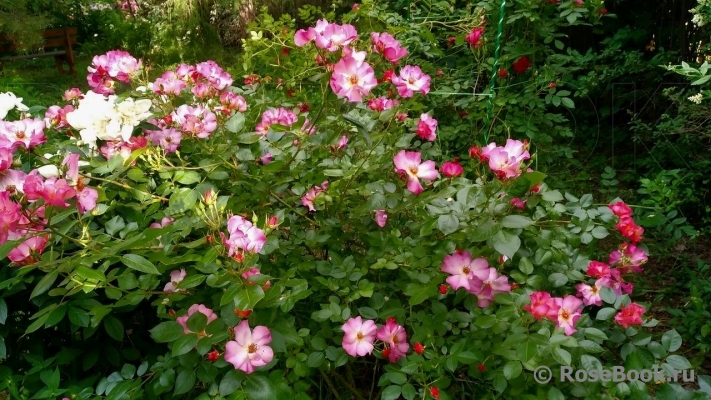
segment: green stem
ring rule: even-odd
[[[500,57],[501,39],[503,31],[504,23],[506,0],[502,0],[501,4],[496,41],[494,60],[492,67],[489,91],[489,97],[487,106],[486,121],[484,133],[484,143],[488,142],[488,138],[491,127],[491,115],[493,106],[494,92],[496,81],[499,57]]]

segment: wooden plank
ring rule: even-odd
[[[57,28],[45,30],[43,33],[43,37],[45,38],[49,38],[64,37],[66,31],[70,36],[74,35],[75,37],[77,34],[77,28],[75,27],[73,28]]]
[[[58,50],[60,51],[55,51],[36,54],[20,55],[16,56],[4,57],[0,58],[0,61],[10,61],[15,60],[28,59],[53,56],[64,55],[67,53],[63,50]]]

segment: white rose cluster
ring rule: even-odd
[[[139,123],[151,117],[150,109],[152,104],[150,100],[145,99],[135,100],[129,97],[117,103],[117,96],[106,96],[89,91],[84,95],[75,111],[69,112],[66,116],[68,124],[79,131],[82,141],[92,149],[96,148],[96,140],[115,141],[129,141],[133,131]]]
[[[6,92],[4,93],[0,93],[0,120],[3,120],[11,110],[16,109],[20,111],[29,111],[28,107],[22,103],[23,98],[18,98],[14,93],[10,92]]]
[[[698,5],[690,10],[688,11],[693,14],[692,23],[699,27],[704,26],[708,21],[708,17],[711,12],[711,0],[698,0]]]

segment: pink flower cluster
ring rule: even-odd
[[[387,33],[381,33],[371,32],[371,40],[373,44],[373,50],[378,53],[382,54],[387,60],[394,64],[395,64],[402,58],[408,56],[408,51],[400,45],[400,44],[394,37]]]
[[[46,142],[46,138],[44,133],[45,125],[44,121],[39,119],[26,118],[18,121],[4,121],[0,120],[0,148],[4,148],[10,150],[13,154],[19,147],[28,150]]]
[[[378,328],[373,320],[364,320],[359,316],[350,319],[341,327],[344,333],[342,346],[347,353],[353,357],[369,355],[374,349],[374,343],[376,339],[384,342],[383,356],[388,358],[393,364],[406,355],[410,347],[407,341],[407,334],[403,326],[397,324],[394,318],[388,318],[385,325]]]
[[[273,108],[268,109],[262,114],[261,121],[256,125],[255,130],[259,135],[265,136],[268,132],[272,124],[276,124],[290,127],[298,121],[298,116],[294,112],[282,107],[277,109]]]
[[[257,368],[266,365],[272,361],[274,355],[272,348],[268,346],[272,340],[270,330],[264,326],[257,326],[251,331],[247,320],[242,320],[234,329],[234,340],[226,342],[225,353],[225,361],[231,363],[235,369],[241,370],[247,374],[251,374]]]
[[[330,85],[333,91],[341,98],[347,98],[349,102],[361,102],[363,96],[367,95],[377,85],[374,70],[365,60],[366,52],[354,52],[349,55],[343,57],[337,62],[333,68],[333,73],[330,80]]]
[[[611,253],[609,259],[609,265],[599,261],[590,261],[586,273],[596,281],[576,285],[577,295],[581,300],[573,296],[567,296],[563,299],[553,298],[546,292],[536,292],[531,294],[531,304],[523,307],[538,319],[545,318],[557,323],[556,327],[564,327],[566,335],[572,335],[575,331],[574,326],[581,314],[579,310],[584,306],[603,306],[601,292],[603,287],[610,287],[618,298],[624,294],[631,294],[634,286],[623,279],[623,275],[631,272],[638,273],[642,272],[641,265],[645,263],[648,257],[643,250],[634,245],[623,243],[619,248]],[[626,328],[632,325],[638,325],[643,323],[641,317],[644,311],[642,307],[632,302],[627,306],[622,308],[615,318],[616,322]],[[622,211],[624,214],[629,209],[623,202],[617,202],[611,206],[615,213]]]
[[[337,51],[357,39],[358,34],[354,26],[347,24],[341,25],[330,23],[327,20],[323,19],[316,22],[316,27],[311,27],[307,30],[301,29],[297,31],[294,37],[295,44],[300,48],[314,40],[317,47],[332,52]]]
[[[141,60],[138,60],[125,51],[113,50],[101,55],[95,56],[92,60],[92,65],[87,68],[89,73],[87,77],[87,82],[94,92],[106,95],[114,94],[116,82],[120,82],[129,83],[132,75],[139,71],[141,67]]]
[[[483,308],[488,307],[490,303],[494,301],[494,295],[501,293],[506,293],[511,291],[511,287],[508,282],[508,277],[503,275],[500,276],[495,268],[490,268],[486,259],[480,257],[474,260],[468,251],[459,251],[445,257],[441,270],[450,275],[445,281],[455,290],[463,288],[470,293],[476,295],[478,300],[478,306]]]
[[[314,204],[316,197],[320,194],[324,192],[328,189],[329,181],[325,181],[319,186],[315,186],[310,189],[301,199],[302,205],[308,208],[310,211],[315,212]]]
[[[228,256],[238,258],[243,256],[243,252],[255,254],[260,252],[267,240],[266,236],[262,230],[254,225],[244,217],[236,215],[229,218],[227,223],[228,237],[223,233],[220,233],[223,243],[228,248]]]
[[[11,169],[14,150],[10,147],[0,147],[0,245],[8,241],[21,240],[23,241],[7,255],[10,260],[23,265],[31,264],[39,260],[39,256],[50,238],[45,228],[47,222],[44,216],[46,207],[55,207],[64,208],[69,207],[68,200],[75,199],[78,210],[82,213],[94,209],[98,198],[98,193],[95,189],[87,187],[85,179],[79,175],[79,154],[71,154],[66,157],[61,165],[67,167],[62,179],[59,168],[51,165],[34,170],[27,174],[19,170]]]
[[[421,153],[402,150],[394,156],[395,172],[407,179],[407,189],[414,194],[418,195],[424,191],[420,179],[427,181],[431,181],[437,179],[439,175],[434,162],[430,160],[423,162],[421,160]]]
[[[67,121],[66,114],[75,110],[74,105],[67,105],[62,108],[62,107],[55,105],[49,107],[45,113],[44,123],[46,128],[62,129],[70,126]]]
[[[484,27],[476,27],[472,29],[472,30],[465,38],[465,39],[472,47],[476,48],[480,48],[483,43],[481,41],[482,36],[484,32]]]
[[[436,131],[438,124],[437,120],[431,117],[426,113],[421,115],[417,125],[416,133],[421,139],[426,140],[431,142],[436,139]]]
[[[128,142],[120,141],[107,141],[105,145],[100,148],[100,152],[107,160],[118,154],[125,160],[129,158],[133,151],[147,146],[147,139],[143,136],[135,136],[130,138]],[[130,165],[135,165],[135,159]]]
[[[179,95],[185,89],[190,87],[194,96],[201,99],[218,96],[219,92],[225,89],[233,83],[233,79],[230,74],[223,70],[216,62],[211,60],[194,65],[181,64],[173,71],[167,71],[153,83],[153,91],[158,94],[168,95],[166,94]]]
[[[530,295],[531,305],[526,305],[522,308],[528,311],[536,318],[540,321],[543,317],[555,323],[557,328],[563,328],[566,335],[570,336],[576,332],[575,325],[582,315],[583,301],[574,296],[569,295],[562,298],[555,298],[546,292],[535,292]]]
[[[388,110],[392,108],[398,104],[398,101],[394,99],[389,99],[383,96],[368,101],[368,105],[370,109],[374,111],[381,112]]]
[[[639,243],[642,239],[644,231],[642,227],[637,225],[631,216],[632,210],[628,205],[621,201],[617,201],[609,206],[615,215],[619,217],[616,228],[622,235],[633,243]]]
[[[470,154],[478,157],[480,161],[488,163],[489,167],[496,175],[499,180],[508,179],[520,176],[523,170],[523,161],[530,159],[530,154],[528,151],[528,141],[523,142],[516,140],[508,139],[505,146],[497,146],[494,141],[485,147],[480,149],[477,147],[470,149]]]
[[[217,314],[211,309],[202,304],[194,304],[188,309],[188,313],[185,315],[177,318],[176,322],[182,326],[184,331],[184,334],[197,333],[199,337],[203,337],[210,336],[203,331],[201,332],[193,332],[189,329],[187,325],[187,321],[191,316],[197,312],[201,313],[207,317],[207,325],[214,321],[218,318]]]

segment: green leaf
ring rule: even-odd
[[[398,399],[401,395],[402,391],[401,387],[397,385],[390,385],[383,390],[381,399],[384,400],[394,400]]]
[[[307,365],[311,368],[316,368],[320,367],[325,359],[325,355],[322,351],[318,351],[310,354],[307,360]]]
[[[599,310],[596,317],[597,320],[607,320],[613,317],[617,312],[618,311],[613,308],[607,307],[609,308],[604,308]]]
[[[8,314],[8,308],[6,303],[4,299],[0,297],[0,324],[5,324]]]
[[[31,299],[47,291],[53,285],[56,280],[59,272],[56,268],[42,278],[38,284],[35,287],[30,296],[30,300]]]
[[[75,325],[81,327],[88,327],[90,323],[91,318],[88,313],[84,310],[77,307],[69,307],[68,312],[68,316],[70,321]]]
[[[509,258],[513,258],[515,254],[521,246],[521,241],[519,237],[515,234],[504,231],[500,231],[493,236],[492,241],[493,247],[500,253],[509,257]]]
[[[603,301],[608,304],[613,304],[615,303],[617,299],[617,295],[613,289],[607,286],[603,286],[600,291],[600,296]]]
[[[229,132],[236,133],[240,132],[244,128],[245,122],[245,118],[243,114],[239,112],[237,112],[226,122],[224,126]]]
[[[413,400],[417,397],[417,392],[415,388],[412,384],[407,383],[401,387],[402,396],[407,400]]]
[[[534,271],[534,267],[531,261],[526,257],[522,257],[519,262],[519,270],[524,273],[528,275],[529,275]]]
[[[195,371],[191,369],[187,369],[182,371],[177,377],[175,383],[174,395],[178,395],[186,393],[191,390],[194,386],[196,381],[196,375]]]
[[[683,370],[690,369],[691,365],[689,361],[684,357],[680,355],[671,355],[666,358],[666,363],[673,367],[676,370]]]
[[[171,342],[176,340],[184,335],[184,331],[181,325],[174,321],[167,321],[161,323],[149,331],[151,333],[151,337],[157,342],[162,343]]]
[[[195,171],[186,171],[180,170],[175,172],[174,179],[179,183],[185,185],[190,185],[201,181],[201,177],[199,173]]]
[[[536,355],[537,351],[537,347],[535,343],[529,341],[524,344],[518,346],[516,350],[516,354],[521,362],[527,362]]]
[[[508,362],[504,365],[503,372],[506,379],[511,380],[517,377],[521,374],[522,370],[522,366],[521,362],[514,360]]]
[[[459,225],[459,221],[457,217],[448,213],[447,215],[440,215],[437,222],[438,228],[443,234],[447,235],[453,233],[457,230]]]
[[[571,364],[571,356],[569,352],[565,350],[560,348],[556,348],[553,353],[553,358],[560,363],[564,365],[570,366]]]
[[[567,97],[560,98],[560,99],[563,105],[568,108],[575,108],[574,102],[569,98]]]
[[[682,343],[682,338],[676,330],[671,330],[664,333],[662,337],[661,342],[665,349],[670,352],[673,352],[679,349]]]
[[[120,320],[115,317],[111,315],[107,315],[107,316],[103,318],[103,324],[106,331],[111,337],[119,342],[123,340],[124,334],[124,329],[123,325]]]
[[[551,190],[544,192],[542,195],[542,199],[549,202],[558,202],[563,200],[564,198],[562,194],[558,190],[554,190],[550,191]]]
[[[199,332],[205,329],[207,322],[207,316],[201,312],[195,312],[190,316],[186,322],[188,329],[193,332]]]
[[[234,392],[241,386],[242,382],[241,376],[243,375],[240,371],[236,370],[231,370],[225,374],[219,385],[219,392],[222,397],[226,397]]]
[[[464,364],[471,364],[477,361],[477,357],[473,352],[469,351],[466,351],[459,353],[456,357],[458,361]]]
[[[437,290],[436,286],[429,284],[409,283],[405,289],[404,294],[410,297],[409,304],[414,306],[422,303],[428,298],[436,296]]]
[[[487,221],[478,225],[473,233],[469,235],[468,239],[473,242],[479,242],[487,240],[495,235],[501,228],[499,224],[492,220]]]
[[[246,377],[245,386],[246,391],[253,400],[272,400],[277,398],[275,389],[271,381],[266,376],[254,375],[253,374]]]
[[[507,215],[501,220],[501,225],[506,228],[515,228],[513,229],[525,228],[533,224],[533,221],[528,217],[520,215]]]
[[[237,292],[234,298],[234,305],[236,309],[241,310],[252,310],[258,301],[264,298],[264,292],[261,286],[257,284],[247,284]]]
[[[565,397],[562,392],[558,389],[554,387],[552,387],[548,392],[548,400],[565,400]]]
[[[173,357],[176,357],[185,354],[189,352],[196,347],[198,339],[196,333],[189,333],[191,334],[186,334],[177,339],[171,346]]]
[[[155,266],[155,265],[145,258],[139,255],[133,254],[129,254],[121,257],[122,263],[128,267],[138,271],[146,273],[159,275],[160,273]]]
[[[17,239],[19,240],[14,240],[5,242],[4,244],[0,245],[0,259],[2,259],[6,258],[8,254],[20,244],[25,239]]]

